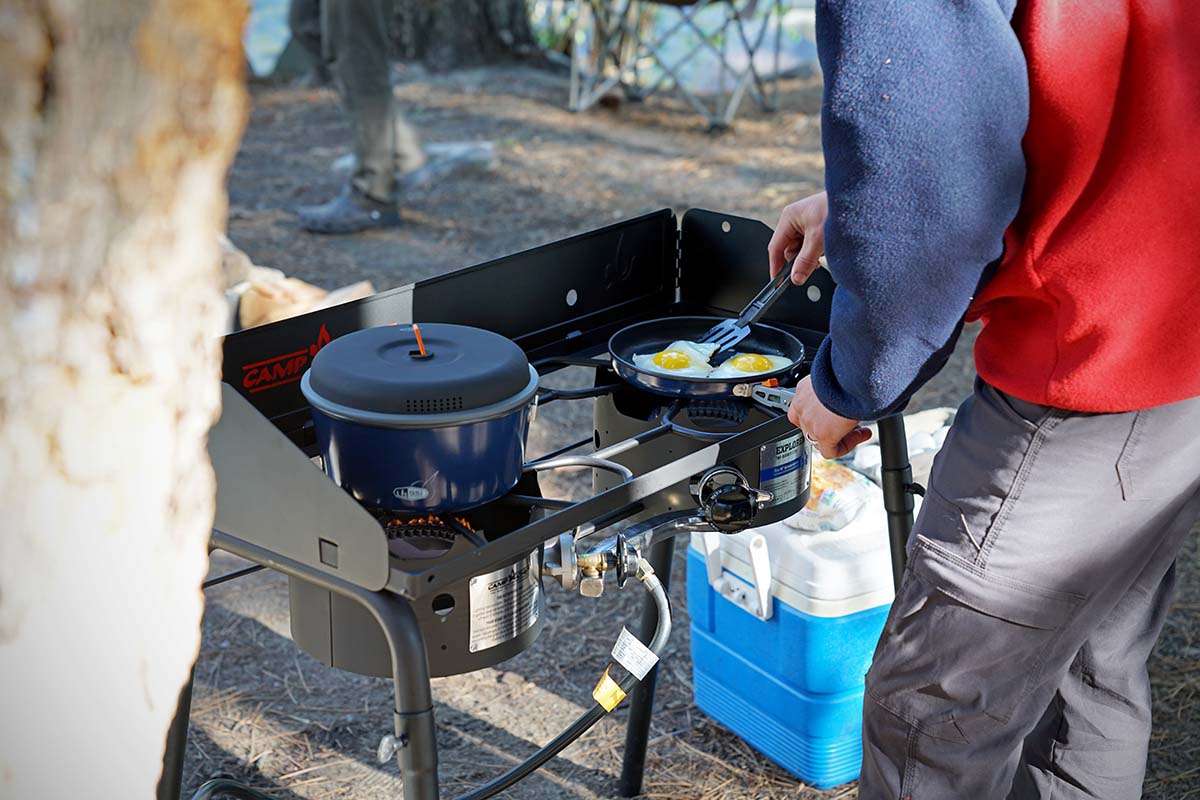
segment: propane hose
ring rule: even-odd
[[[571,725],[543,747],[512,769],[488,783],[466,794],[460,796],[454,800],[485,800],[512,786],[540,767],[584,734],[609,712],[597,704],[592,706]],[[658,613],[656,629],[648,646],[655,656],[661,655],[669,638],[672,626],[670,604],[666,590],[647,561],[640,559],[637,576],[654,598]],[[626,695],[639,680],[636,676],[629,674],[619,682],[620,688]]]
[[[206,782],[192,795],[191,800],[206,800],[223,794],[244,800],[278,800],[271,796],[260,792],[230,778],[214,778]]]
[[[529,775],[582,736],[610,711],[598,704],[593,705],[566,729],[524,761],[488,783],[459,797],[454,800],[486,800],[505,790]],[[670,636],[672,625],[670,603],[666,590],[646,559],[640,559],[636,576],[654,599],[657,607],[657,625],[648,647],[655,656],[661,656]],[[223,794],[245,800],[277,800],[229,778],[216,778],[206,782],[192,795],[191,800],[207,800]],[[634,674],[627,674],[618,684],[622,692],[626,694],[640,681]]]

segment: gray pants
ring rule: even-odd
[[[1176,553],[1200,513],[1200,398],[1137,412],[1114,414],[1077,413],[1021,402],[978,381],[974,395],[964,403],[933,469],[927,495],[909,544],[910,562],[869,671],[864,712],[864,759],[860,793],[862,800],[991,800],[995,798],[1140,798],[1151,722],[1147,659],[1161,629],[1172,594]]]
[[[397,198],[397,174],[418,168],[425,161],[416,134],[399,114],[391,85],[388,56],[390,49],[388,20],[393,6],[389,0],[293,0],[289,12],[289,23],[294,37],[312,54],[328,65],[353,129],[356,164],[352,182],[356,190],[376,200],[393,203]]]

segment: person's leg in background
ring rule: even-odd
[[[1153,620],[1165,598],[1158,590],[1184,537],[1200,513],[1200,442],[1178,434],[1200,425],[1200,399],[1129,414],[1078,414],[1022,403],[982,383],[960,413],[935,466],[910,547],[910,563],[867,678],[861,798],[1001,798],[1009,794],[1024,742],[1066,681],[1077,654],[1094,635],[1098,646],[1113,615]],[[1114,702],[1143,704],[1144,660],[1130,658],[1121,682],[1108,675],[1109,689],[1131,694]],[[1120,725],[1119,747],[1146,736],[1144,725]]]
[[[291,0],[288,16],[289,27],[292,37],[308,55],[313,67],[314,82],[323,84],[331,81],[323,50],[321,34],[321,0]]]
[[[1027,739],[1010,798],[1021,800],[1052,797],[1058,800],[1081,800],[1085,798],[1138,798],[1142,791],[1151,726],[1151,690],[1146,664],[1165,621],[1175,586],[1174,564],[1155,584],[1153,573],[1137,583],[1095,630],[1085,645],[1080,649],[1037,727]]]
[[[400,122],[390,77],[389,60],[390,45],[388,20],[392,5],[390,0],[339,0],[321,4],[322,43],[344,108],[351,121],[354,139],[355,167],[348,186],[335,200],[320,206],[301,208],[300,224],[307,229],[323,233],[351,233],[370,228],[393,226],[400,224],[396,170],[406,159],[419,158],[420,148],[414,132]],[[406,156],[400,150],[400,138],[405,140]],[[397,124],[403,125],[402,136],[397,133]]]
[[[373,200],[393,204],[397,201],[394,171],[395,135],[395,101],[389,71],[388,13],[392,5],[389,0],[341,0],[325,3],[322,9],[334,78],[344,107],[352,122],[356,166],[351,182],[357,191]]]

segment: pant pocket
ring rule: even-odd
[[[1127,502],[1159,501],[1173,499],[1186,492],[1193,491],[1200,470],[1197,466],[1200,447],[1189,433],[1200,420],[1200,397],[1194,400],[1117,415],[1129,418],[1129,431],[1117,461],[1116,468],[1123,500]]]
[[[1083,597],[989,574],[969,561],[924,538],[918,537],[904,582],[896,598],[867,679],[867,690],[878,705],[903,719],[924,735],[964,744],[1004,726],[1040,680],[1047,659]]]
[[[1022,400],[1006,393],[987,383],[980,378],[977,378],[976,392],[1000,414],[1020,426],[1034,431],[1053,417],[1067,413],[1053,407]]]
[[[932,482],[927,488],[908,545],[910,557],[922,541],[933,541],[942,549],[957,555],[968,561],[976,561],[983,548],[988,520],[984,520],[984,527],[979,530],[974,530],[959,506],[944,497]],[[1000,500],[996,499],[995,503],[998,508]]]
[[[971,561],[985,563],[996,538],[1003,533],[1006,520],[1015,504],[1019,502],[1030,474],[1039,462],[1040,450],[1068,413],[1054,408],[1027,403],[1007,396],[982,381],[978,381],[975,394],[964,404],[935,463],[914,533],[935,541],[945,549]]]

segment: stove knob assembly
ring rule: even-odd
[[[544,543],[542,575],[556,581],[567,591],[577,589],[582,596],[596,598],[603,596],[608,572],[614,572],[618,587],[622,587],[638,572],[642,552],[656,543],[681,535],[716,531],[734,533],[751,527],[760,509],[774,498],[771,494],[753,488],[741,472],[731,467],[711,468],[690,486],[700,509],[669,512],[629,526],[617,533],[600,538],[591,523]]]
[[[570,533],[561,534],[557,539],[546,542],[543,547],[543,575],[557,581],[561,587],[569,591],[577,589],[582,596],[596,598],[603,596],[605,586],[605,578],[607,571],[621,567],[619,553],[621,542],[620,537],[608,537],[581,554],[576,546],[576,541],[595,533],[594,525],[587,524]]]
[[[750,528],[759,510],[772,499],[772,495],[753,488],[741,472],[731,467],[719,466],[706,471],[690,488],[706,519],[713,528],[724,533],[733,533]]]
[[[749,492],[743,487],[732,484],[717,487],[710,493],[703,506],[705,516],[713,527],[722,532],[736,532],[750,527],[757,512],[757,508]]]
[[[561,587],[569,591],[575,589],[579,584],[579,570],[574,543],[575,533],[563,533],[555,540],[551,540],[544,545],[542,574],[558,582]]]

